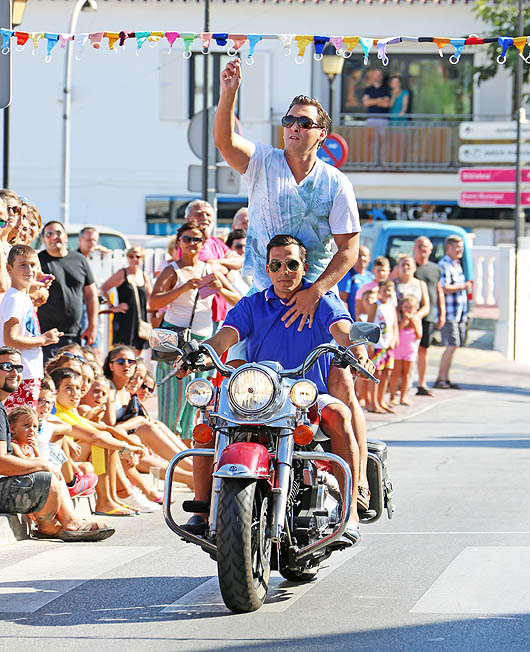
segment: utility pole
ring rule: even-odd
[[[514,347],[513,354],[514,360],[516,356],[517,337],[518,291],[518,263],[519,239],[525,235],[525,213],[521,206],[520,186],[521,178],[521,128],[522,114],[524,110],[522,107],[522,95],[523,75],[522,58],[517,56],[517,64],[515,78],[515,102],[516,136],[516,170],[515,193],[514,222],[515,246],[514,314],[513,337]],[[522,0],[518,0],[518,10],[517,35],[523,35],[524,30],[523,23],[523,17]]]

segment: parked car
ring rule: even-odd
[[[474,281],[474,272],[469,240],[466,231],[460,227],[447,224],[431,223],[416,221],[379,221],[363,224],[360,237],[360,244],[366,246],[370,249],[372,263],[377,256],[385,256],[389,259],[391,267],[395,265],[400,255],[413,255],[413,245],[416,238],[422,236],[428,237],[433,245],[433,251],[430,257],[431,262],[437,263],[444,256],[444,242],[446,237],[453,234],[461,237],[464,243],[464,251],[461,262],[466,280]],[[473,297],[473,291],[468,292],[468,312],[471,313]]]
[[[401,254],[412,255],[414,240],[421,235],[429,238],[433,245],[433,251],[430,257],[431,261],[436,263],[444,256],[444,242],[446,237],[453,234],[462,237],[464,244],[464,253],[462,259],[463,270],[467,280],[473,280],[473,267],[469,241],[466,232],[460,227],[446,224],[419,222],[421,221],[394,221],[379,221],[363,224],[359,242],[370,249],[372,262],[377,256],[385,256],[390,260],[391,268],[395,265]]]

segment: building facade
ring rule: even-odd
[[[354,185],[364,219],[433,219],[489,229],[484,244],[510,239],[511,209],[465,209],[458,206],[460,191],[486,189],[479,186],[463,187],[459,179],[459,148],[468,141],[459,139],[459,123],[464,120],[510,120],[512,82],[507,70],[501,69],[495,78],[478,87],[474,81],[472,67],[489,59],[485,46],[466,47],[457,66],[448,62],[453,47],[447,46],[442,59],[435,44],[406,42],[388,46],[389,64],[383,68],[373,49],[368,66],[364,66],[359,45],[334,82],[333,104],[330,108],[329,82],[310,45],[301,64],[295,63],[296,45],[289,57],[278,40],[263,39],[256,47],[253,66],[242,65],[244,77],[237,112],[244,137],[281,146],[280,120],[294,94],[316,95],[331,112],[336,130],[349,144],[349,155],[343,169]],[[193,57],[183,58],[183,41],[178,38],[170,54],[166,39],[155,45],[146,41],[139,51],[133,38],[112,53],[105,38],[97,51],[88,44],[73,63],[72,84],[71,222],[106,224],[127,233],[173,233],[182,215],[182,205],[201,193],[188,190],[189,167],[202,164],[188,144],[189,119],[202,108],[202,80],[204,64],[210,67],[210,103],[217,99],[219,72],[229,55],[212,41],[209,55],[200,54],[200,39],[192,45]],[[253,34],[353,34],[376,37],[408,34],[436,36],[482,34],[488,29],[477,22],[471,3],[419,2],[412,3],[380,2],[243,2],[212,0],[210,7],[210,31]],[[30,41],[21,52],[13,52],[13,98],[11,106],[11,135],[10,185],[39,206],[45,219],[60,217],[62,164],[61,147],[63,124],[64,51],[55,46],[50,63],[45,63],[46,41],[41,41],[35,53]],[[97,12],[81,13],[75,33],[130,30],[202,32],[204,6],[198,2],[158,0],[98,0]],[[375,129],[367,127],[360,99],[374,67],[380,67],[386,76],[399,72],[411,98],[407,119]],[[66,33],[75,0],[29,0],[20,30]],[[217,196],[221,223],[246,201],[246,186],[234,176],[225,179],[228,191]],[[242,58],[247,58],[248,45],[242,46]]]

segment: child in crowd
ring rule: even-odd
[[[378,297],[378,288],[373,288],[364,291],[362,296],[361,307],[362,312],[357,314],[356,319],[358,321],[368,321],[368,314],[372,306],[377,303]],[[372,382],[360,376],[356,379],[356,393],[361,407],[366,407],[368,404],[368,398]],[[373,356],[373,350],[371,346],[368,346],[368,356]]]
[[[167,465],[160,458],[156,458],[150,449],[146,447],[146,454],[135,467],[124,465],[123,469],[117,468],[117,497],[128,505],[143,512],[150,512],[158,510],[162,500],[160,495],[149,487],[139,470],[149,473],[152,466],[158,466],[164,469]],[[79,414],[88,419],[104,425],[103,420],[109,398],[111,387],[109,380],[104,377],[98,377],[94,381],[90,389],[82,399],[78,409]],[[130,440],[141,446],[141,440],[134,435],[134,429],[129,431]]]
[[[145,453],[144,447],[134,444],[124,430],[90,421],[79,414],[77,408],[81,398],[82,375],[71,369],[60,368],[54,370],[51,375],[57,390],[56,408],[58,417],[72,426],[72,436],[81,443],[81,461],[86,461],[91,455],[95,473],[99,476],[96,506],[96,514],[123,516],[135,515],[136,511],[123,504],[118,498],[116,492],[116,469],[121,460],[116,456],[117,452],[123,461],[134,466]]]
[[[390,264],[388,258],[380,256],[374,260],[373,269],[374,279],[360,287],[355,296],[355,314],[358,315],[362,313],[362,307],[361,305],[363,293],[367,290],[375,288],[378,289],[380,282],[388,279],[390,274]]]
[[[36,408],[39,395],[40,385],[43,374],[43,356],[41,347],[58,342],[63,333],[54,328],[42,334],[29,293],[29,288],[36,280],[40,267],[36,252],[28,245],[17,244],[12,247],[7,257],[7,270],[11,280],[11,286],[6,292],[0,305],[0,346],[11,346],[17,348],[21,354],[23,368],[22,373],[22,381],[16,391],[8,396],[4,403],[7,411],[18,405],[29,405]]]
[[[28,406],[19,406],[12,409],[8,416],[14,454],[22,458],[40,458],[37,439],[38,427],[38,418],[34,409]]]
[[[390,280],[379,281],[379,288],[378,301],[369,307],[368,321],[380,325],[381,335],[378,343],[374,344],[374,352],[372,358],[376,368],[375,376],[381,381],[378,386],[369,386],[368,410],[372,412],[382,413],[394,411],[384,401],[389,379],[394,365],[393,350],[397,346],[398,338],[398,322],[396,309],[393,302],[394,298],[394,282]]]
[[[407,397],[407,393],[409,386],[412,363],[416,361],[417,357],[419,344],[422,334],[421,319],[417,313],[419,307],[417,298],[412,295],[404,295],[399,310],[400,314],[399,325],[399,342],[394,352],[394,367],[390,384],[390,405],[397,405],[396,393],[397,385],[401,380],[400,401],[401,405],[414,405]]]
[[[72,460],[81,453],[81,447],[71,437],[71,426],[50,413],[55,403],[55,387],[51,378],[45,376],[42,381],[37,410],[37,414],[39,421],[39,427],[37,439],[39,454],[60,469],[67,485],[71,497],[93,495],[99,477],[93,473],[93,468],[91,462],[76,463]]]
[[[78,408],[78,413],[90,420],[98,423],[102,423],[103,417],[106,411],[108,398],[111,388],[109,380],[104,376],[100,375],[95,378],[88,391],[82,398]]]

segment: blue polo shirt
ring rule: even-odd
[[[311,330],[307,326],[299,333],[297,321],[287,329],[281,318],[289,308],[286,299],[278,298],[272,286],[265,290],[243,298],[229,311],[223,326],[233,328],[238,334],[239,341],[246,340],[248,361],[277,361],[285,368],[293,368],[299,366],[311,350],[320,344],[332,341],[331,326],[338,321],[344,320],[351,323],[352,319],[338,296],[333,292],[329,292],[319,301]],[[332,358],[331,354],[323,355],[306,376],[316,384],[320,393],[327,393],[327,380]],[[303,278],[301,290],[312,286]]]
[[[353,268],[338,284],[339,291],[348,293],[348,297],[347,302],[349,311],[352,318],[356,320],[355,300],[357,292],[361,287],[375,278],[372,272],[368,271],[362,274],[356,272]]]

